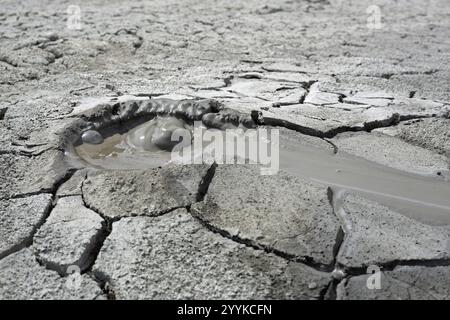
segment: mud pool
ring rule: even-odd
[[[444,175],[428,176],[401,171],[341,152],[333,152],[329,149],[319,147],[310,142],[298,141],[281,129],[279,137],[279,165],[282,170],[329,186],[335,195],[332,201],[337,214],[345,214],[339,207],[340,196],[347,191],[355,192],[385,205],[394,210],[422,222],[432,225],[450,225],[450,185]],[[67,154],[71,162],[82,166],[114,170],[125,170],[153,168],[171,163],[171,150],[180,142],[179,146],[186,148],[192,143],[186,136],[192,137],[193,125],[174,117],[163,117],[159,116],[143,123],[132,121],[126,124],[116,125],[106,128],[99,133],[95,131],[84,134]],[[181,130],[179,141],[171,141],[171,135],[176,130]],[[204,152],[207,148],[203,144],[201,148],[202,158],[211,160],[211,155]],[[206,132],[211,131],[224,133],[226,131],[203,127]],[[194,152],[195,148],[184,149],[184,156],[188,152]],[[248,155],[248,143],[244,154]]]

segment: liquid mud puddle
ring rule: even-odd
[[[136,169],[145,169],[157,167],[165,165],[171,162],[171,152],[173,148],[179,142],[171,141],[171,136],[174,130],[182,130],[181,134],[190,134],[193,127],[182,120],[174,117],[162,117],[158,116],[148,121],[143,123],[135,121],[119,125],[114,125],[105,129],[100,132],[93,130],[85,131],[75,145],[70,153],[72,162],[81,162],[83,166],[88,166],[103,169],[117,170]]]
[[[428,176],[406,172],[388,167],[357,157],[341,152],[334,154],[328,153],[320,149],[306,146],[293,146],[289,148],[280,148],[280,168],[292,174],[307,178],[313,181],[330,186],[338,204],[348,190],[385,205],[395,211],[424,223],[432,225],[450,225],[450,183],[439,177]],[[280,141],[284,140],[280,135]]]
[[[341,152],[335,153],[329,150],[320,148],[309,142],[295,141],[287,129],[279,130],[279,168],[290,173],[331,187],[335,196],[334,202],[339,203],[345,191],[356,193],[382,204],[404,215],[430,225],[450,225],[450,183],[438,177],[410,173],[391,168]],[[68,149],[66,153],[70,161],[78,166],[106,169],[142,169],[158,167],[173,163],[172,150],[178,147],[186,159],[195,159],[194,153],[199,152],[204,159],[212,159],[212,154],[208,150],[207,145],[202,145],[200,151],[193,147],[194,124],[180,118],[171,116],[155,116],[147,121],[132,121],[110,126],[102,130],[85,130],[76,143]],[[228,124],[220,129],[203,126],[199,129],[217,138],[226,132],[222,129],[238,128],[244,135],[245,127]],[[176,131],[178,140],[172,142],[171,136]]]

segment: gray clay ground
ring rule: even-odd
[[[450,260],[449,227],[425,225],[357,195],[346,195],[337,209],[333,191],[322,185],[281,172],[275,176],[261,176],[257,168],[245,166],[205,165],[134,171],[69,170],[64,166],[62,145],[70,133],[65,129],[93,107],[123,97],[211,98],[246,114],[256,109],[274,123],[296,130],[299,137],[324,149],[334,146],[339,150],[397,169],[425,174],[448,169],[450,150],[450,6],[448,0],[408,1],[366,0],[207,1],[20,1],[0,0],[0,299],[158,299],[183,298],[316,299],[450,299]],[[381,270],[380,288],[367,287],[374,266]],[[375,28],[370,17],[378,7],[381,11],[381,28]]]

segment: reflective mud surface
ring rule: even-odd
[[[288,172],[331,186],[336,196],[335,210],[339,205],[340,197],[345,190],[355,192],[385,205],[396,211],[425,223],[436,225],[445,224],[450,224],[450,183],[441,178],[409,173],[388,167],[340,152],[334,155],[312,147],[303,146],[290,149],[280,148],[280,167]]]
[[[384,166],[342,152],[334,153],[328,149],[317,147],[312,142],[297,141],[283,131],[280,131],[279,143],[280,169],[321,183],[331,187],[335,195],[333,199],[335,210],[339,210],[341,196],[346,190],[358,193],[385,205],[396,211],[425,223],[436,225],[450,224],[450,184],[441,177],[413,174]],[[141,169],[161,166],[171,162],[171,149],[181,141],[181,147],[190,147],[193,129],[192,125],[173,117],[158,117],[143,123],[131,122],[127,125],[113,126],[101,132],[99,137],[96,132],[80,140],[68,154],[75,161],[82,161],[84,166],[108,169]],[[171,137],[174,132],[178,133],[179,141],[171,141]],[[203,128],[207,131],[223,134],[225,131]],[[89,142],[84,144],[82,140]],[[194,149],[189,148],[190,153]]]
[[[158,167],[168,163],[171,159],[171,150],[179,141],[171,141],[172,134],[175,130],[192,132],[192,126],[183,121],[173,117],[158,117],[143,123],[135,122],[131,122],[126,125],[121,124],[107,128],[101,134],[103,140],[99,143],[87,143],[82,140],[75,144],[74,149],[70,152],[71,160],[76,161],[82,160],[82,166],[89,166],[106,169],[142,169]]]

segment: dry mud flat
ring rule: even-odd
[[[107,3],[79,4],[80,14],[67,2],[28,1],[22,5],[3,0],[0,18],[0,195],[0,299],[117,299],[218,298],[286,299],[449,299],[450,230],[442,215],[427,219],[389,206],[354,192],[340,194],[333,186],[284,170],[273,176],[262,176],[256,166],[228,165],[180,165],[142,170],[70,169],[63,154],[68,142],[80,132],[83,121],[98,114],[114,123],[122,110],[112,112],[117,102],[142,101],[151,98],[192,99],[211,99],[246,116],[260,112],[256,125],[278,126],[291,133],[294,142],[311,146],[330,156],[343,153],[388,169],[437,181],[436,185],[447,183],[450,151],[450,82],[448,34],[450,19],[447,1],[434,1],[426,8],[421,1],[404,3],[377,2],[382,14],[382,27],[376,30],[367,25],[367,9],[372,1],[346,2],[274,1],[216,2],[214,8],[203,2]]]

